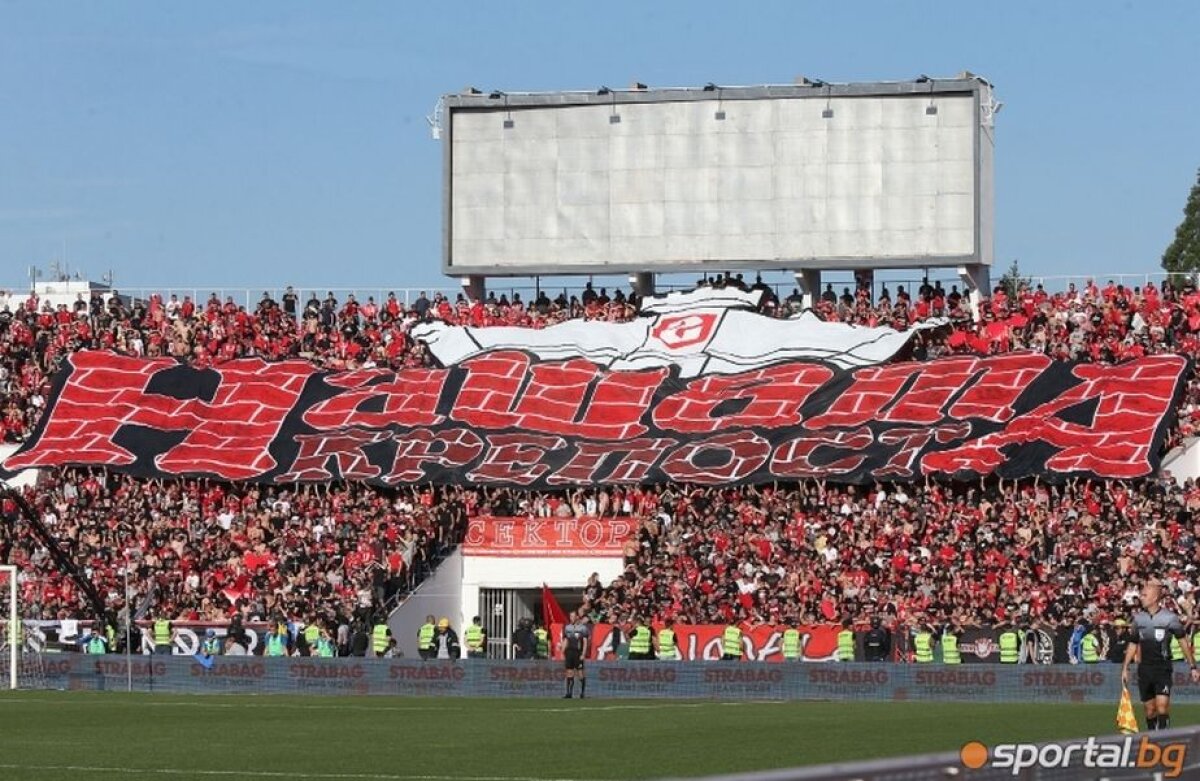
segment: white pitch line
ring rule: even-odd
[[[440,775],[405,775],[374,773],[309,773],[294,771],[234,770],[213,770],[174,768],[138,768],[71,765],[34,765],[0,764],[0,769],[6,770],[42,772],[115,773],[141,775],[195,776],[322,779],[356,779],[368,781],[580,781],[576,779],[555,779],[520,776],[462,776]]]
[[[452,708],[438,707],[410,706],[372,706],[336,704],[324,705],[310,705],[294,703],[225,703],[204,701],[204,697],[200,696],[195,701],[158,701],[138,702],[137,707],[171,707],[217,709],[233,709],[344,710],[392,712],[404,712],[453,711],[466,710],[462,705]],[[72,701],[68,703],[50,698],[15,698],[1,697],[0,702],[58,704],[74,708],[81,705],[112,705],[101,699]]]
[[[555,708],[525,708],[513,709],[520,712],[559,713],[584,713],[602,711],[651,710],[676,709],[694,709],[719,706],[724,707],[737,707],[755,705],[784,704],[779,701],[753,701],[741,702],[703,701],[702,702],[686,703],[635,704],[623,705],[570,707],[566,706]]]
[[[138,707],[162,707],[212,709],[246,709],[344,711],[383,712],[446,712],[470,710],[475,712],[492,713],[499,711],[522,713],[582,713],[616,711],[683,709],[693,709],[717,706],[726,707],[785,704],[781,701],[747,701],[743,702],[707,701],[688,703],[661,703],[609,705],[591,705],[548,707],[521,707],[484,710],[458,705],[451,707],[429,706],[375,706],[332,703],[327,704],[271,703],[236,703],[208,702],[203,694],[194,700],[182,701],[151,701],[138,703]],[[68,704],[53,698],[0,697],[0,702],[14,703]],[[72,701],[69,706],[73,708],[82,705],[111,705],[108,701],[101,699]]]

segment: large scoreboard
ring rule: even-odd
[[[992,263],[994,98],[988,81],[966,74],[955,79],[836,85],[806,82],[783,86],[608,90],[556,93],[482,93],[445,96],[443,121],[445,225],[443,271],[452,275],[512,275],[688,271],[710,269],[863,269]]]

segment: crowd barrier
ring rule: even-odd
[[[691,698],[745,700],[807,700],[1029,702],[1116,703],[1120,690],[1120,666],[1108,663],[1092,665],[956,665],[718,662],[622,662],[591,662],[587,665],[588,695],[600,698]],[[29,686],[49,689],[183,693],[248,693],[489,696],[562,696],[564,672],[562,662],[475,660],[424,662],[406,659],[215,657],[210,668],[194,659],[166,656],[135,656],[130,663],[119,655],[25,654],[18,677]],[[1180,665],[1175,674],[1173,697],[1176,701],[1200,703],[1200,687],[1189,682],[1186,667]]]

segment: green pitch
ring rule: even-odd
[[[957,749],[971,739],[987,743],[1044,740],[1114,732],[1115,705],[997,705],[918,703],[744,703],[613,700],[353,698],[274,696],[186,696],[53,692],[0,693],[0,778],[9,781],[85,778],[89,781],[144,779],[305,779],[401,781],[612,779],[693,776]],[[1175,724],[1200,722],[1200,706],[1176,707]]]

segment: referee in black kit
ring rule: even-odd
[[[1192,644],[1178,615],[1172,611],[1161,606],[1162,586],[1155,580],[1145,582],[1140,594],[1143,610],[1134,614],[1131,627],[1132,640],[1127,647],[1122,673],[1122,685],[1128,686],[1129,666],[1136,659],[1138,663],[1138,686],[1140,698],[1144,705],[1148,730],[1167,729],[1170,725],[1170,700],[1173,672],[1171,658],[1171,638],[1178,638],[1185,658],[1190,667],[1192,682],[1200,682],[1200,673],[1197,669]]]
[[[578,678],[580,687],[579,699],[585,698],[586,682],[584,664],[587,657],[591,638],[591,628],[587,622],[585,613],[581,610],[575,614],[574,620],[564,628],[560,646],[565,661],[566,677],[566,693],[563,698],[571,698],[576,678]]]

